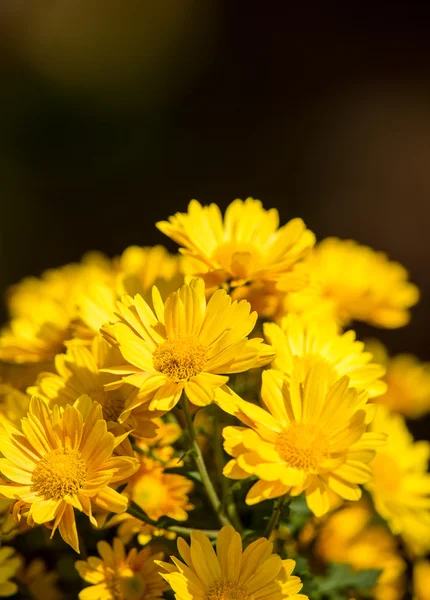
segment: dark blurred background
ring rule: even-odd
[[[0,4],[0,66],[2,77],[0,97],[0,217],[1,289],[29,274],[78,259],[89,249],[100,249],[112,256],[128,245],[164,243],[175,248],[154,226],[154,222],[186,207],[191,197],[225,206],[235,198],[251,195],[280,210],[282,222],[300,215],[319,238],[329,235],[352,238],[382,250],[406,265],[422,292],[421,303],[414,309],[412,324],[400,330],[375,332],[395,352],[410,350],[423,359],[430,359],[429,269],[430,165],[430,21],[426,3],[382,2],[367,6],[357,3],[275,3],[204,0],[159,1],[147,0],[3,0]],[[372,330],[358,328],[364,336]]]

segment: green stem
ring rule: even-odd
[[[274,504],[273,510],[266,527],[263,536],[269,539],[273,530],[275,529],[278,524],[281,514],[282,508],[286,498],[286,496],[282,496],[277,498]]]
[[[189,408],[188,401],[185,397],[181,404],[184,415],[191,448],[195,463],[198,470],[204,487],[214,510],[222,526],[227,525],[231,525],[230,519],[228,517],[213,485],[208,473],[201,450],[197,442],[196,435],[191,414]]]
[[[189,537],[194,529],[180,526],[169,526],[168,529],[180,535],[188,536]],[[216,539],[220,531],[216,530],[207,530],[197,529],[209,538],[212,539]]]
[[[191,528],[181,526],[177,526],[170,523],[170,519],[166,518],[167,519],[162,518],[158,521],[155,521],[149,518],[144,512],[137,508],[133,506],[129,506],[126,512],[135,518],[147,524],[160,529],[166,529],[170,531],[174,532],[180,535],[190,536],[193,529]],[[198,530],[201,531],[211,539],[216,539],[219,532],[218,530]]]

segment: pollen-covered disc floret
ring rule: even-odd
[[[124,435],[117,438],[107,430],[107,424],[103,418],[101,406],[86,396],[81,396],[75,403],[63,409],[55,405],[52,410],[39,398],[33,397],[30,403],[28,417],[22,419],[22,431],[3,421],[4,432],[0,437],[0,450],[4,457],[0,461],[0,471],[10,482],[0,485],[0,494],[16,501],[13,510],[15,516],[26,514],[28,525],[52,523],[52,536],[57,528],[65,541],[79,552],[79,547],[74,512],[74,508],[85,513],[93,525],[98,526],[91,510],[96,507],[101,511],[120,513],[127,509],[127,498],[121,495],[110,486],[131,476],[138,468],[137,459],[126,456],[114,456],[114,449],[124,440]]]
[[[182,560],[172,557],[174,564],[157,561],[162,570],[161,574],[174,591],[176,600],[269,600],[275,599],[307,600],[306,596],[299,594],[302,584],[299,577],[291,575],[296,565],[293,560],[283,560],[276,554],[272,554],[273,544],[264,538],[257,539],[243,551],[240,534],[228,525],[222,528],[217,537],[216,552],[207,537],[201,532],[196,530],[191,533],[191,543],[190,547],[182,538],[178,538],[178,549]]]
[[[237,479],[243,479],[254,475],[259,479],[250,489],[246,498],[247,504],[253,504],[289,493],[294,496],[304,491],[309,508],[318,516],[325,514],[332,506],[332,501],[337,497],[357,501],[362,494],[359,485],[371,480],[372,471],[368,464],[374,456],[377,446],[384,442],[384,434],[365,432],[373,414],[374,406],[367,404],[367,394],[350,387],[346,376],[331,385],[332,371],[326,363],[320,362],[310,369],[303,382],[297,373],[292,373],[288,381],[281,372],[270,370],[263,372],[262,397],[268,411],[243,400],[230,390],[222,389],[217,392],[215,400],[223,409],[233,414],[249,427],[224,427],[225,449],[234,458],[225,466],[224,475]]]
[[[273,349],[258,338],[248,339],[257,319],[257,314],[251,311],[248,301],[235,302],[224,290],[217,290],[207,303],[203,279],[195,279],[172,294],[163,302],[157,288],[153,287],[153,298],[154,312],[141,296],[125,297],[118,303],[117,320],[102,329],[107,339],[117,345],[126,363],[105,369],[113,374],[118,373],[121,383],[127,383],[139,388],[138,396],[128,404],[122,418],[127,419],[127,413],[148,401],[150,409],[169,410],[175,406],[183,391],[191,402],[199,407],[211,404],[216,389],[228,381],[228,374],[241,372],[267,363],[274,357]]]
[[[78,450],[67,448],[60,448],[53,451],[46,455],[37,463],[32,476],[32,483],[33,491],[47,499],[53,499],[58,500],[70,495],[76,495],[85,484],[87,475],[87,467]]]
[[[175,338],[166,340],[154,353],[153,358],[154,368],[169,377],[169,379],[176,382],[188,380],[202,372],[205,366],[207,350],[205,346],[200,343],[197,337],[193,336],[179,336]]]

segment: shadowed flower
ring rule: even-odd
[[[225,467],[224,474],[230,478],[243,479],[255,474],[259,479],[248,492],[246,502],[252,505],[264,500],[290,494],[295,496],[305,491],[307,504],[315,515],[320,516],[329,511],[336,497],[357,501],[361,496],[360,485],[372,479],[372,471],[368,463],[374,458],[376,447],[385,441],[385,435],[376,433],[367,433],[366,428],[374,413],[374,405],[367,405],[367,393],[349,387],[348,377],[342,377],[332,386],[332,371],[322,362],[311,368],[303,382],[293,372],[288,383],[281,373],[273,370],[263,372],[262,398],[268,410],[261,408],[243,400],[229,390],[219,390],[216,400],[225,410],[229,410],[248,427],[224,427],[225,450],[234,457]]]
[[[22,564],[22,560],[16,553],[16,551],[13,547],[3,546],[0,549],[0,597],[7,597],[12,596],[17,593],[18,587],[16,583],[9,580],[14,577],[15,577]]]
[[[403,419],[400,415],[390,414],[385,406],[380,406],[372,426],[373,431],[382,431],[388,434],[388,443],[382,447],[372,462],[374,477],[367,485],[372,495],[376,509],[379,513],[388,523],[394,534],[400,534],[414,555],[423,555],[430,549],[430,475],[427,471],[430,452],[430,443],[426,441],[414,442],[413,438],[409,432]]]
[[[106,541],[98,541],[97,548],[101,558],[92,556],[86,561],[76,561],[75,566],[82,579],[91,585],[80,592],[79,600],[157,600],[163,598],[163,592],[168,588],[159,574],[155,560],[162,558],[162,553],[151,554],[151,548],[146,548],[140,551],[133,547],[127,555],[123,543],[116,537],[111,547]]]
[[[342,240],[335,238],[327,238],[316,246],[308,262],[311,273],[311,278],[320,289],[321,298],[328,298],[333,304],[336,318],[340,324],[347,324],[352,320],[363,321],[379,327],[394,328],[407,324],[410,318],[408,309],[417,303],[419,296],[418,288],[408,281],[408,274],[405,268],[397,262],[390,261],[384,253],[375,251],[369,247],[361,245],[351,240]]]
[[[183,390],[192,404],[203,406],[211,403],[216,389],[228,381],[227,374],[236,373],[266,364],[273,358],[273,350],[257,338],[248,341],[247,337],[255,325],[257,314],[250,312],[250,305],[247,301],[235,302],[222,289],[215,292],[207,304],[205,297],[204,282],[198,278],[169,296],[164,304],[157,288],[153,287],[153,299],[155,314],[141,296],[125,297],[118,304],[118,321],[105,328],[104,332],[109,341],[117,345],[128,365],[106,369],[121,376],[123,383],[129,383],[139,388],[139,394],[123,414],[124,421],[127,413],[144,402],[150,401],[150,408],[166,411],[172,409],[179,400]]]
[[[298,593],[303,586],[298,576],[291,576],[296,564],[293,560],[282,560],[278,554],[272,554],[273,544],[263,537],[251,543],[243,552],[241,537],[232,527],[227,525],[222,528],[217,537],[216,552],[207,537],[201,532],[196,530],[191,533],[191,545],[189,546],[182,538],[178,538],[178,549],[183,562],[175,557],[171,557],[173,564],[157,561],[163,571],[162,575],[174,591],[176,600],[285,600],[306,600],[307,596]]]
[[[46,566],[42,559],[36,558],[24,569],[18,574],[18,580],[23,584],[30,595],[31,600],[62,600],[63,596],[63,592],[57,587],[57,581],[59,578],[59,573],[52,571],[48,571]]]
[[[63,409],[57,406],[50,410],[40,398],[33,397],[30,403],[28,416],[21,421],[21,431],[4,422],[4,431],[0,438],[0,450],[5,458],[0,459],[0,471],[10,482],[0,485],[0,493],[5,497],[15,500],[14,514],[17,521],[24,515],[29,525],[40,524],[52,524],[52,536],[58,527],[63,540],[79,553],[79,547],[74,512],[74,508],[85,513],[93,525],[98,526],[92,514],[92,505],[107,512],[123,513],[127,507],[127,499],[109,486],[131,476],[139,466],[135,458],[113,455],[115,447],[121,443],[125,436],[116,437],[107,430],[106,422],[103,418],[101,405],[82,395],[74,404]]]
[[[324,361],[333,374],[331,380],[333,384],[341,377],[345,375],[349,377],[349,385],[357,389],[367,391],[371,398],[382,394],[386,389],[386,384],[379,379],[384,375],[385,369],[380,365],[371,362],[373,358],[371,352],[364,352],[364,343],[357,341],[355,332],[351,331],[341,334],[333,321],[314,321],[308,324],[296,315],[289,315],[283,319],[280,326],[274,323],[264,323],[264,332],[269,342],[276,351],[276,357],[271,366],[289,376],[294,371],[298,372],[300,378],[304,380],[311,367],[318,362]]]
[[[414,563],[413,576],[413,580],[414,600],[430,600],[430,561],[426,560],[421,560]]]

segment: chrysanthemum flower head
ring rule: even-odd
[[[194,508],[188,497],[193,488],[193,482],[183,475],[165,472],[166,468],[179,466],[179,462],[172,457],[167,463],[139,454],[139,469],[129,480],[124,492],[136,504],[153,520],[157,521],[163,515],[179,521],[185,521],[188,517],[188,512]]]
[[[169,410],[178,402],[183,390],[192,404],[203,406],[212,402],[216,388],[228,382],[228,375],[266,364],[273,358],[273,350],[257,338],[248,341],[247,337],[255,325],[257,314],[250,312],[250,305],[247,301],[233,302],[224,290],[219,290],[206,302],[203,279],[196,279],[171,294],[164,303],[157,288],[153,288],[154,313],[141,296],[125,297],[118,304],[118,321],[104,330],[108,339],[115,344],[128,364],[108,370],[122,376],[122,381],[139,387],[139,397],[129,405],[128,411],[150,399],[150,409]]]
[[[203,277],[210,288],[227,282],[233,287],[256,281],[275,281],[282,277],[286,279],[291,276],[296,280],[293,270],[296,264],[305,257],[315,243],[315,236],[305,225],[301,219],[294,219],[279,229],[279,215],[276,209],[265,210],[259,200],[249,198],[244,201],[237,199],[229,205],[225,213],[224,220],[218,205],[202,206],[196,199],[190,202],[187,213],[177,213],[168,220],[157,223],[157,227],[181,246],[180,250],[188,259],[185,263],[185,269],[189,275]]]
[[[55,357],[55,365],[57,373],[42,373],[38,378],[36,384],[28,389],[29,393],[45,399],[50,406],[58,405],[64,407],[68,404],[72,404],[82,395],[86,394],[101,405],[104,417],[108,424],[108,429],[118,434],[133,429],[133,435],[150,438],[156,434],[157,425],[154,419],[164,413],[160,411],[149,411],[148,406],[144,404],[137,406],[134,410],[128,411],[128,406],[136,397],[139,391],[134,386],[128,385],[108,387],[111,383],[117,380],[116,376],[103,370],[124,361],[119,352],[107,343],[99,334],[93,338],[90,347],[79,343],[69,343],[66,354],[60,354]],[[125,411],[127,416],[125,420],[121,417]],[[117,426],[121,421],[122,427]]]
[[[313,321],[308,323],[297,315],[290,315],[282,319],[280,326],[275,323],[264,323],[264,332],[269,342],[276,351],[276,357],[272,364],[273,368],[281,371],[289,377],[294,369],[303,381],[311,366],[322,361],[332,370],[332,384],[345,375],[349,376],[349,386],[362,390],[366,390],[371,398],[377,396],[386,391],[386,384],[379,379],[384,375],[385,369],[380,365],[371,362],[373,355],[369,352],[364,352],[364,343],[356,340],[355,332],[351,330],[342,334],[338,331],[338,327],[334,321]]]
[[[376,431],[383,431],[388,434],[388,443],[380,449],[372,463],[374,477],[367,485],[372,497],[377,511],[388,523],[394,534],[399,534],[414,554],[421,555],[430,550],[430,475],[427,471],[430,452],[430,443],[426,441],[414,442],[413,438],[409,432],[402,416],[389,413],[386,407],[380,405],[371,428]]]
[[[16,554],[16,551],[13,547],[5,546],[0,547],[0,597],[7,597],[12,596],[17,593],[18,587],[16,583],[10,580],[17,575],[17,573],[22,565],[22,560],[20,556]]]
[[[101,406],[87,396],[83,396],[63,409],[55,405],[52,410],[39,398],[33,397],[30,403],[28,416],[21,421],[21,431],[5,423],[3,433],[0,437],[0,450],[4,457],[0,461],[0,471],[9,481],[0,486],[0,495],[15,500],[14,509],[15,517],[26,516],[29,525],[52,523],[52,536],[58,527],[62,538],[78,552],[79,547],[74,512],[74,508],[85,513],[93,525],[98,526],[92,514],[92,505],[104,511],[117,513],[124,512],[127,507],[127,498],[121,495],[110,486],[131,476],[139,466],[135,458],[113,455],[115,447],[122,442],[124,436],[116,437],[107,430],[107,424],[103,418]]]
[[[352,320],[357,320],[381,327],[392,328],[403,326],[410,320],[409,308],[417,303],[419,296],[418,288],[408,281],[408,274],[405,268],[397,262],[390,261],[384,253],[375,251],[369,247],[360,245],[351,240],[342,240],[335,238],[327,238],[316,246],[308,261],[313,278],[320,288],[320,295],[332,301],[336,318],[342,324],[347,324]]]
[[[378,579],[376,586],[371,591],[372,597],[378,600],[400,600],[404,597],[405,587],[405,581],[404,576],[406,565],[400,554],[397,540],[384,525],[371,522],[374,515],[368,503],[361,500],[355,503],[346,505],[334,514],[329,515],[327,520],[319,530],[314,548],[317,556],[327,563],[333,563],[348,564],[355,570],[359,571],[363,569],[381,569],[381,574]]]
[[[368,464],[374,456],[376,447],[384,441],[384,435],[366,432],[367,425],[373,415],[373,406],[367,404],[367,393],[350,387],[348,378],[344,376],[333,385],[331,369],[322,362],[310,369],[303,382],[294,372],[288,382],[281,372],[270,370],[263,372],[262,398],[266,406],[266,410],[243,400],[229,390],[219,390],[216,400],[225,410],[233,412],[248,428],[231,426],[224,428],[225,450],[234,457],[225,467],[224,473],[228,478],[243,479],[252,475],[257,476],[258,480],[247,493],[246,502],[252,505],[267,499],[282,496],[288,493],[295,496],[304,491],[309,508],[318,516],[325,514],[332,506],[331,496],[351,500],[358,500],[361,496],[360,485],[372,479],[372,471]]]
[[[9,309],[12,318],[9,324],[0,335],[0,360],[22,363],[49,361],[64,348],[64,342],[71,337],[71,325],[77,317],[77,299],[90,282],[103,281],[110,277],[110,263],[100,254],[91,254],[84,258],[82,262],[47,271],[39,278],[28,278],[11,288],[9,296]]]
[[[292,560],[283,560],[276,554],[272,554],[273,544],[264,538],[258,538],[243,551],[241,537],[232,527],[227,525],[222,528],[217,537],[216,552],[207,537],[201,531],[192,531],[190,546],[182,538],[178,538],[178,550],[183,560],[171,557],[174,564],[158,561],[164,572],[162,575],[174,591],[176,600],[285,600],[306,600],[307,596],[299,594],[302,584],[299,577],[291,575],[296,563]]]
[[[430,412],[430,362],[422,362],[415,356],[411,354],[401,354],[391,357],[383,344],[375,340],[370,340],[366,345],[367,349],[375,355],[376,360],[385,366],[386,370],[385,380],[387,387],[386,393],[380,396],[377,401],[387,406],[390,411],[402,414],[408,418],[418,418]]]
[[[136,548],[132,548],[127,555],[123,544],[120,539],[115,538],[111,547],[106,541],[98,541],[97,548],[101,558],[92,556],[86,561],[76,561],[75,566],[81,578],[91,585],[80,592],[79,600],[157,600],[163,598],[163,592],[168,588],[159,573],[155,560],[162,558],[162,553],[152,554],[150,548],[146,548],[138,552]]]

